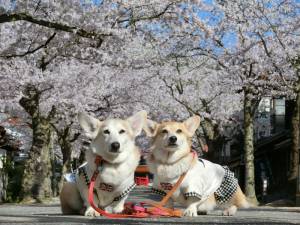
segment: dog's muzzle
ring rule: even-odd
[[[173,147],[177,146],[177,137],[175,136],[170,136],[168,141],[168,145],[172,147],[175,146]]]
[[[113,142],[112,144],[111,142],[110,152],[115,153],[119,152],[120,147],[120,143],[118,142]]]

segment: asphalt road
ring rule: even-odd
[[[221,211],[217,210],[210,213],[208,215],[191,218],[160,218],[138,219],[108,219],[103,217],[91,218],[80,216],[64,216],[61,214],[59,205],[57,202],[52,204],[42,204],[26,205],[6,204],[0,205],[0,224],[14,224],[23,225],[27,224],[40,225],[48,225],[59,224],[64,225],[77,224],[126,224],[131,225],[146,224],[150,225],[165,224],[184,224],[188,225],[197,224],[244,224],[242,225],[251,224],[300,224],[300,208],[283,208],[261,207],[238,211],[236,215],[229,217],[221,216]],[[130,200],[136,201],[140,201],[147,197],[153,199],[153,195],[151,195],[144,189],[137,189]]]

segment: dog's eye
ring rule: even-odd
[[[164,130],[163,128],[162,133],[168,133],[168,132],[165,128]]]
[[[179,129],[175,132],[178,133],[182,133],[182,131],[183,130]]]
[[[106,129],[106,130],[103,131],[104,134],[110,134],[110,131]]]
[[[125,130],[121,129],[119,132],[119,134],[121,134],[125,133]]]

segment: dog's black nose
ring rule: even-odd
[[[177,137],[176,136],[173,136],[169,137],[169,143],[171,144],[175,144],[177,140]]]
[[[119,142],[113,142],[111,145],[111,150],[116,152],[120,147],[120,146]]]

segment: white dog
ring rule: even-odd
[[[200,117],[194,116],[181,123],[179,122],[166,122],[159,124],[153,121],[148,120],[145,130],[149,136],[153,137],[153,143],[151,148],[152,152],[148,160],[150,170],[154,175],[154,180],[153,187],[155,192],[164,196],[169,191],[183,173],[187,172],[186,176],[180,186],[174,193],[171,200],[169,202],[169,206],[173,206],[173,200],[180,203],[187,208],[183,211],[185,216],[197,216],[197,212],[205,213],[218,205],[225,207],[223,215],[234,215],[238,207],[247,208],[249,205],[236,180],[233,173],[227,168],[206,160],[200,160],[191,153],[191,140],[193,135],[200,123]]]
[[[78,169],[76,176],[75,183],[68,182],[63,185],[60,197],[62,210],[63,214],[83,214],[87,216],[98,216],[99,214],[90,205],[88,201],[88,186],[92,175],[96,169],[95,161],[96,155],[101,156],[104,161],[101,166],[100,171],[95,183],[94,203],[109,212],[114,213],[119,213],[123,211],[124,207],[124,203],[129,193],[135,187],[134,178],[134,172],[140,160],[140,154],[139,150],[135,144],[135,137],[140,134],[146,120],[147,114],[144,110],[125,120],[117,119],[110,119],[103,121],[96,119],[83,113],[79,115],[79,122],[88,137],[92,140],[90,148],[86,153],[86,163]]]

